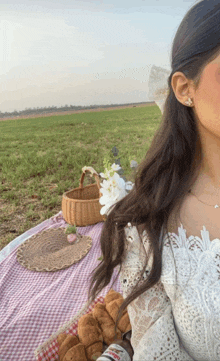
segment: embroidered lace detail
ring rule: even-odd
[[[160,281],[153,287],[145,292],[128,305],[128,310],[132,327],[132,335],[131,342],[134,349],[133,361],[173,360],[184,361],[200,360],[209,361],[220,361],[220,281],[220,240],[216,239],[211,242],[209,238],[209,233],[204,226],[201,232],[201,238],[192,236],[187,237],[182,225],[178,229],[179,235],[169,233],[170,240],[166,234],[163,241],[162,262],[162,272]],[[140,273],[144,265],[145,258],[149,250],[149,240],[145,231],[140,240],[137,229],[129,224],[125,227],[126,240],[125,251],[120,278],[125,298],[137,281],[143,282],[152,268],[152,257],[143,276],[140,280]]]
[[[151,269],[149,264],[146,268],[141,280],[141,272],[145,263],[146,251],[144,250],[148,249],[149,240],[147,238],[145,234],[143,237],[143,243],[137,242],[138,236],[138,232],[136,227],[131,227],[129,223],[128,228],[125,228],[127,242],[125,245],[125,252],[123,264],[123,279],[121,280],[124,294],[125,297],[130,293],[131,289],[135,286],[138,281],[143,282],[146,278]]]

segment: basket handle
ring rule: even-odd
[[[81,176],[80,183],[79,187],[82,188],[83,188],[83,183],[86,171],[90,172],[91,173],[90,177],[94,176],[99,190],[100,192],[101,185],[100,187],[99,174],[93,169],[95,168],[84,166],[82,169],[83,172]]]

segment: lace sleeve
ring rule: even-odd
[[[187,353],[183,347],[176,332],[173,318],[171,302],[164,288],[163,284],[160,280],[156,285],[139,296],[127,306],[132,328],[132,333],[131,342],[134,352],[133,361],[157,361],[161,360],[166,361],[194,361]],[[145,255],[148,250],[149,242],[145,231],[142,235],[142,243],[138,234],[137,228],[131,226],[129,222],[125,229],[126,238],[125,253],[123,257],[123,262],[120,277],[120,281],[122,286],[124,299],[128,295],[131,289],[140,278],[140,273],[144,265]],[[145,279],[150,271],[152,264],[151,258],[144,274],[143,279]]]

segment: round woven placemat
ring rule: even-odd
[[[67,240],[67,234],[65,234],[65,228],[60,227],[56,229],[52,228],[36,234],[28,239],[20,245],[17,251],[17,259],[20,264],[27,269],[40,272],[45,271],[51,272],[63,269],[68,267],[82,259],[89,251],[92,245],[92,237],[77,234],[77,241],[71,244]]]

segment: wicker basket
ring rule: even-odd
[[[80,183],[79,187],[71,190],[63,194],[62,203],[62,210],[63,216],[65,220],[68,224],[79,226],[84,226],[91,225],[95,224],[99,222],[103,222],[106,218],[106,215],[102,216],[100,213],[102,206],[99,202],[99,198],[103,195],[100,192],[100,187],[99,176],[97,172],[91,167],[83,167],[82,170],[83,172],[81,176]],[[90,171],[95,178],[96,183],[83,187],[83,183],[86,171]]]

